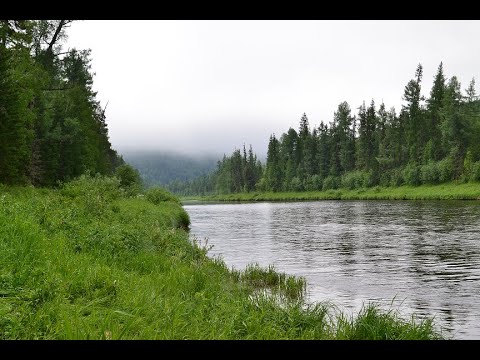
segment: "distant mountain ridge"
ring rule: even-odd
[[[211,172],[215,169],[219,158],[214,155],[201,155],[197,156],[172,153],[157,151],[130,151],[122,153],[123,159],[137,169],[140,173],[142,178],[147,186],[158,185],[166,185],[176,180],[181,181],[186,181],[194,179]]]

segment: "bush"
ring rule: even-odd
[[[293,177],[291,182],[290,185],[290,190],[295,191],[302,191],[304,190],[303,185],[301,181],[298,177]]]
[[[169,201],[177,203],[180,203],[179,199],[175,196],[166,190],[160,187],[152,187],[145,191],[145,196],[148,201],[156,205],[158,205],[160,202]]]
[[[266,191],[267,191],[267,183],[265,178],[263,177],[256,183],[255,188],[256,190],[261,192]]]
[[[324,179],[322,188],[323,190],[338,189],[338,188],[340,184],[340,180],[338,177],[330,176],[329,176]]]
[[[351,189],[351,190],[360,188],[363,186],[364,182],[364,173],[360,171],[353,171],[343,175],[341,179],[341,184],[343,188]]]
[[[476,161],[478,162],[473,163],[471,169],[469,180],[473,182],[476,181],[476,182],[480,181],[480,161]]]
[[[107,208],[111,201],[121,197],[122,196],[122,192],[120,188],[120,181],[115,177],[108,177],[97,174],[93,177],[88,174],[85,174],[67,183],[63,184],[60,190],[60,193],[65,196],[76,199],[76,202],[82,205],[85,212],[92,213],[96,215],[102,215]]]
[[[124,190],[128,196],[132,196],[136,195],[140,192],[142,187],[142,183],[140,175],[137,169],[133,168],[130,164],[125,164],[120,166],[116,170],[115,175],[120,181],[120,185]]]
[[[438,164],[439,182],[443,183],[444,182],[448,182],[452,180],[453,174],[453,163],[452,158],[448,157],[438,162]]]
[[[421,175],[420,166],[414,163],[410,163],[404,168],[403,172],[403,176],[407,185],[416,186],[420,185],[421,183]]]
[[[185,211],[184,211],[180,213],[178,222],[178,226],[184,228],[184,229],[188,229],[191,222],[190,223],[190,218],[187,212]]]
[[[322,178],[318,175],[313,175],[311,179],[311,182],[312,190],[321,191],[322,189],[323,183]]]
[[[420,170],[420,174],[422,183],[427,184],[438,184],[440,180],[440,172],[439,172],[437,163],[433,162],[434,161],[430,161],[426,164],[421,166]]]
[[[378,185],[379,181],[379,177],[377,172],[369,171],[363,173],[363,187],[369,188],[374,186]]]
[[[405,181],[402,170],[397,168],[398,169],[392,169],[390,172],[390,186],[395,187],[403,185],[405,182]]]
[[[391,186],[392,178],[392,171],[382,171],[380,175],[379,184],[380,186],[385,187]]]
[[[88,173],[87,173],[67,183],[63,184],[60,190],[61,194],[73,198],[95,198],[106,201],[114,200],[121,197],[122,193],[120,189],[120,183],[119,179],[112,177],[102,176],[99,174],[92,176]]]

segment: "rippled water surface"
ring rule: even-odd
[[[436,323],[444,328],[445,335],[459,339],[480,339],[480,203],[476,201],[423,201],[419,202],[339,201],[220,204],[184,204],[191,219],[191,234],[204,244],[206,237],[212,247],[209,256],[221,256],[230,268],[243,269],[247,264],[256,262],[264,266],[272,264],[280,271],[306,277],[308,284],[308,301],[330,300],[348,310],[358,311],[364,302],[374,301],[383,306],[392,306],[407,315],[414,313],[418,316],[435,316]]]

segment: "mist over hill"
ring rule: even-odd
[[[216,167],[217,162],[221,157],[209,154],[191,155],[153,150],[130,150],[122,153],[123,159],[128,163],[138,169],[146,186],[159,185],[165,185],[175,180],[182,181],[188,181],[209,173],[213,171]]]

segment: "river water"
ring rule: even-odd
[[[202,244],[214,245],[208,254],[212,257],[221,257],[229,267],[244,269],[247,264],[255,262],[263,266],[274,265],[277,270],[307,278],[307,300],[311,302],[329,300],[345,311],[355,314],[365,302],[374,302],[383,307],[397,309],[407,317],[413,314],[419,319],[425,316],[434,316],[435,323],[442,328],[445,336],[457,339],[480,339],[480,201],[319,201],[313,202],[210,204],[183,204],[191,219],[191,234]]]

